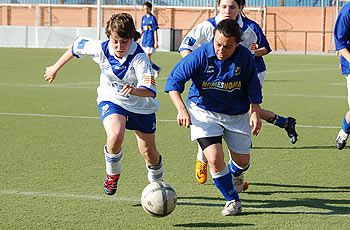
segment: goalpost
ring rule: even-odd
[[[243,10],[243,14],[250,19],[253,20],[260,25],[264,33],[265,33],[266,29],[266,7],[245,7]]]

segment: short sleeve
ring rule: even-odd
[[[101,49],[101,42],[97,40],[94,40],[90,38],[79,36],[78,36],[74,42],[72,48],[72,54],[75,56],[79,58],[80,57],[89,56],[93,58],[99,56]]]

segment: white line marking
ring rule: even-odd
[[[41,117],[45,117],[62,118],[66,118],[85,119],[101,119],[98,117],[82,116],[78,116],[60,115],[40,114],[32,114],[14,113],[4,113],[0,112],[0,115],[20,116],[26,116]],[[296,125],[296,127],[311,128],[333,129],[338,129],[341,127],[331,126],[314,126],[300,125]],[[156,121],[163,122],[178,122],[175,120],[164,120],[160,119]],[[267,126],[271,125],[272,127],[272,124],[262,124]]]
[[[346,96],[335,96],[319,95],[309,95],[293,94],[267,94],[269,93],[265,94],[264,92],[263,96],[281,96],[298,97],[303,97],[320,98],[332,98],[343,99],[348,97]]]
[[[37,192],[23,192],[12,190],[2,190],[1,192],[0,190],[0,195],[16,195],[29,196],[48,197],[52,197],[71,198],[85,199],[104,200],[116,200],[129,201],[136,202],[141,200],[139,199],[134,198],[116,197],[118,196],[113,197],[101,196],[94,195],[76,194],[68,194],[50,193],[52,194]]]
[[[58,115],[42,114],[30,114],[14,113],[0,113],[0,115],[4,115],[21,116],[27,116],[42,117],[46,117],[63,118],[70,118],[87,119],[99,119],[99,117],[80,116],[74,116]]]
[[[117,200],[121,201],[140,202],[140,198],[128,197],[121,197],[115,196],[111,197],[95,195],[78,194],[56,193],[52,193],[30,192],[24,192],[13,190],[1,190],[0,195],[8,195],[25,196],[48,197],[68,198],[79,199],[103,200]],[[310,210],[294,210],[290,208],[286,209],[280,208],[260,208],[248,207],[244,207],[244,209],[262,211],[262,212],[285,213],[297,214],[299,213],[322,214],[340,216],[349,217],[350,214],[337,214],[330,212],[315,210],[314,211]],[[196,202],[189,202],[185,201],[184,204],[188,203],[192,204],[196,204]],[[181,204],[181,198],[180,198],[178,203]]]
[[[89,89],[95,89],[98,87],[96,86],[90,86],[92,87],[84,86],[78,86],[79,84],[45,84],[38,85],[32,84],[9,84],[3,83],[5,84],[0,84],[0,86],[5,86],[22,87],[43,87],[60,88],[75,88],[80,89],[78,88]]]
[[[25,116],[42,117],[46,117],[63,118],[68,118],[85,119],[100,119],[100,117],[81,116],[77,116],[63,115],[59,115],[41,114],[32,114],[14,113],[1,113],[0,111],[0,115],[4,115],[21,116]],[[156,121],[167,122],[177,122],[174,120],[158,120]]]
[[[325,68],[321,69],[307,69],[293,70],[289,70],[273,71],[267,71],[266,74],[284,73],[288,73],[303,72],[318,71],[338,70],[340,69],[337,68]]]

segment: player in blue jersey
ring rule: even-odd
[[[112,15],[107,23],[105,32],[108,38],[108,41],[101,41],[79,36],[75,41],[72,47],[65,52],[54,65],[47,67],[44,77],[50,84],[55,79],[58,72],[64,65],[74,57],[78,57],[90,56],[95,62],[99,64],[101,70],[100,77],[100,84],[97,90],[98,95],[97,100],[102,122],[107,135],[107,139],[104,151],[106,166],[106,178],[104,184],[104,190],[107,195],[111,195],[115,194],[117,187],[117,183],[121,173],[122,143],[123,145],[125,129],[134,130],[136,135],[139,149],[145,160],[148,172],[148,179],[150,182],[155,181],[161,181],[163,176],[163,169],[161,157],[156,147],[155,139],[156,123],[156,118],[155,113],[159,108],[159,103],[155,98],[157,91],[150,61],[141,47],[134,41],[135,27],[131,15],[124,13]]]
[[[266,72],[266,67],[262,57],[272,51],[270,50],[269,44],[259,25],[255,23],[255,22],[244,17],[240,14],[245,4],[245,0],[218,0],[219,10],[219,14],[215,17],[201,23],[191,30],[186,36],[179,47],[179,51],[182,57],[186,56],[188,54],[203,44],[210,41],[213,37],[213,32],[216,26],[221,20],[230,18],[238,20],[243,36],[242,45],[249,49],[254,56],[254,58],[257,68],[258,75],[262,87]],[[291,117],[286,118],[276,114],[274,112],[262,109],[260,115],[262,119],[279,127],[285,129],[292,144],[296,144],[298,135],[295,130],[295,119]],[[207,162],[200,148],[198,147],[197,161],[196,164],[195,177],[199,183],[205,183],[207,179]],[[238,178],[234,177],[236,190],[240,192],[247,188],[248,184],[243,182],[243,174]]]
[[[341,9],[338,16],[335,24],[334,33],[334,37],[336,49],[341,56],[340,62],[341,64],[341,71],[343,75],[346,75],[347,86],[348,96],[348,103],[350,108],[350,47],[350,4],[345,4]],[[350,111],[348,111],[345,116],[343,120],[342,126],[336,139],[336,146],[340,151],[346,146],[347,140],[350,133]]]
[[[145,13],[146,14],[142,17],[141,26],[142,46],[145,52],[152,63],[152,67],[155,71],[155,77],[158,77],[159,73],[161,70],[161,68],[151,61],[151,57],[155,52],[158,47],[158,33],[157,31],[159,27],[158,28],[158,23],[156,18],[152,13],[152,4],[149,2],[144,2],[143,5],[143,9]]]
[[[259,116],[262,99],[261,89],[253,57],[248,49],[240,45],[242,35],[238,23],[232,19],[227,19],[221,21],[215,29],[213,41],[203,45],[179,61],[170,74],[166,82],[164,91],[168,93],[178,111],[177,120],[179,126],[191,127],[191,141],[197,140],[209,164],[212,177],[215,184],[226,200],[226,204],[222,212],[224,216],[240,214],[242,208],[241,201],[232,181],[232,175],[237,177],[249,168],[251,145],[251,135],[258,135],[261,127],[261,121]],[[231,161],[227,167],[225,162],[222,141],[223,137],[229,149]],[[187,100],[183,101],[181,95],[185,87],[185,82],[192,80]]]

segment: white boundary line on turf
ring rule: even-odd
[[[81,116],[77,116],[59,115],[41,114],[32,114],[14,113],[4,113],[0,112],[0,115],[19,116],[24,116],[41,117],[45,117],[62,118],[66,118],[85,119],[100,119],[99,117]],[[296,125],[296,127],[311,128],[333,129],[338,129],[341,127],[331,126],[312,126],[300,125]],[[156,121],[163,122],[176,122],[176,120],[164,120],[160,119]],[[262,124],[265,125],[271,125],[272,127],[272,124]]]
[[[80,199],[101,200],[115,200],[135,202],[140,202],[140,199],[129,197],[130,198],[124,197],[118,197],[116,196],[112,197],[93,195],[78,194],[56,193],[52,193],[30,192],[22,192],[14,190],[1,190],[0,195],[7,195],[28,196],[45,197],[68,198]],[[298,214],[299,213],[306,214],[304,213],[314,214],[318,214],[329,215],[349,217],[350,215],[350,214],[334,214],[331,212],[320,211],[302,210],[293,210],[290,208],[285,209],[281,208],[260,208],[248,207],[244,207],[244,209],[251,210],[255,210],[263,212],[284,213]],[[194,202],[184,202],[186,203],[197,204]],[[181,198],[179,203],[180,204],[181,202]]]
[[[0,190],[0,195],[12,195],[29,196],[48,197],[68,198],[86,199],[101,200],[113,200],[130,201],[135,202],[140,201],[140,199],[132,198],[125,198],[115,196],[115,197],[100,196],[94,195],[74,194],[68,194],[52,193],[30,192],[22,192],[14,190]]]
[[[289,70],[273,71],[267,71],[266,74],[270,74],[283,73],[289,73],[302,72],[319,71],[338,70],[340,69],[338,68],[322,68],[320,69],[307,69],[293,70]]]
[[[274,94],[264,93],[263,96],[281,96],[298,97],[303,97],[320,98],[332,98],[343,99],[348,97],[346,96],[334,96],[318,95],[309,95],[293,94]]]

